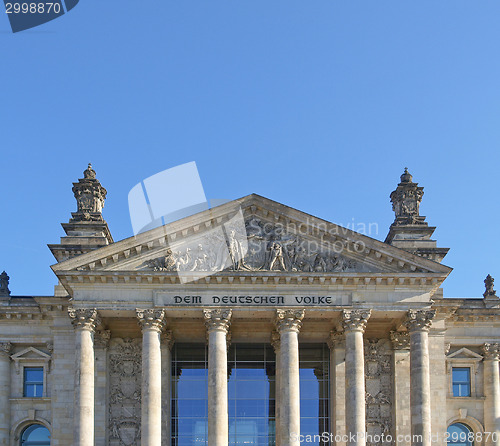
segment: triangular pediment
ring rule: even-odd
[[[251,195],[199,213],[57,264],[51,267],[60,279],[65,275],[88,273],[92,275],[107,274],[135,273],[143,275],[171,275],[180,274],[199,277],[229,274],[236,275],[338,275],[367,275],[388,274],[392,276],[434,276],[439,283],[450,273],[450,268],[350,230],[283,205],[257,195]]]
[[[446,356],[448,360],[452,359],[457,360],[474,360],[479,361],[483,359],[484,358],[480,355],[476,353],[465,347],[464,347]]]
[[[12,361],[13,360],[50,360],[51,356],[33,347],[29,347],[11,356]]]

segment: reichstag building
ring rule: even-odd
[[[418,211],[424,192],[406,169],[390,198],[395,216],[384,243],[254,194],[115,242],[102,214],[106,193],[91,165],[73,186],[78,209],[62,227],[65,233],[59,243],[48,245],[57,262],[51,268],[59,280],[53,296],[14,296],[9,290],[9,277],[5,272],[0,275],[0,446],[273,446],[325,445],[348,446],[425,446],[451,444],[458,446],[500,446],[500,302],[490,275],[479,285],[477,299],[443,298],[443,286],[452,269],[442,263],[449,249],[439,247],[432,237],[434,229]]]

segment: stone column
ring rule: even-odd
[[[161,351],[162,373],[162,416],[163,420],[162,439],[162,445],[167,446],[171,446],[171,399],[172,377],[172,360],[171,351],[174,344],[174,340],[172,332],[169,330],[164,333],[162,337]]]
[[[332,331],[328,340],[328,345],[330,349],[330,432],[340,440],[342,439],[346,432],[345,417],[345,353],[344,332]],[[344,441],[336,441],[335,446],[346,446]]]
[[[9,436],[10,438],[10,403],[11,389],[10,356],[12,345],[10,342],[0,343],[0,446],[10,446]]]
[[[203,313],[208,336],[208,446],[228,446],[228,413],[227,362],[227,337],[230,325],[230,321],[232,313],[231,309],[204,309]]]
[[[280,336],[277,331],[273,331],[271,338],[271,344],[274,350],[275,354],[275,418],[275,446],[282,446],[281,441],[280,432],[281,434],[280,413],[281,384],[280,373],[281,368],[280,353]]]
[[[410,376],[411,432],[414,446],[431,446],[431,435],[432,431],[431,420],[430,368],[429,359],[429,348],[428,333],[433,319],[435,315],[435,310],[409,310],[405,322],[405,324],[410,333]]]
[[[164,310],[152,309],[137,309],[136,313],[139,324],[142,329],[142,383],[141,406],[141,446],[159,446],[161,443],[162,419],[161,414],[162,404],[161,389],[162,391],[161,366],[161,350],[160,335],[165,325],[164,314]]]
[[[107,353],[111,334],[110,330],[98,330],[94,335],[95,361],[95,424],[95,446],[106,446],[108,443],[108,404],[109,402],[107,397],[108,373]]]
[[[366,431],[366,411],[365,388],[364,351],[363,335],[368,320],[371,314],[371,310],[352,309],[354,310],[343,310],[342,320],[345,336],[345,386],[346,428],[346,432],[349,437],[353,436],[353,442],[350,437],[347,445],[356,446],[363,446],[367,443],[364,435]]]
[[[279,412],[280,416],[280,438],[282,446],[299,446],[300,424],[300,394],[299,363],[299,350],[298,335],[301,327],[305,312],[303,309],[296,310],[294,309],[276,310],[276,324],[277,330],[280,336],[280,371],[279,369],[281,391]]]
[[[76,372],[75,379],[73,430],[74,446],[94,446],[94,345],[93,336],[95,329],[100,323],[96,309],[81,309],[69,308],[68,312],[75,330],[75,343],[76,358],[75,370]]]
[[[483,347],[484,360],[483,364],[484,370],[484,393],[485,397],[484,408],[484,424],[485,432],[491,432],[490,437],[486,443],[489,446],[496,446],[500,445],[500,370],[499,366],[500,350],[500,344],[496,343],[485,343]]]
[[[411,446],[411,442],[409,439],[411,434],[410,397],[410,382],[408,378],[410,375],[410,337],[408,332],[400,332],[392,331],[390,335],[393,347],[393,424],[396,436],[395,446]],[[396,441],[399,437],[401,441]]]

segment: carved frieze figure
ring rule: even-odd
[[[144,267],[155,271],[204,272],[214,272],[226,270],[235,271],[279,271],[302,272],[341,272],[356,271],[358,266],[356,262],[343,256],[334,250],[323,247],[318,243],[309,241],[298,235],[286,233],[283,227],[270,224],[253,217],[245,223],[246,235],[244,236],[234,229],[227,230],[227,239],[223,238],[220,232],[211,232],[191,242],[187,241],[180,245],[169,247],[164,256],[149,260],[144,263]]]
[[[5,271],[3,271],[0,275],[0,296],[10,296],[11,291],[9,289],[9,277]]]

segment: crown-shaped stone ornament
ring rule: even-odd
[[[0,275],[0,297],[6,297],[10,296],[11,292],[9,289],[9,277],[5,271],[3,271]]]
[[[395,220],[393,224],[398,225],[406,225],[427,224],[424,217],[419,215],[419,207],[424,193],[423,188],[418,186],[418,183],[414,183],[412,175],[409,173],[407,168],[405,168],[404,172],[401,176],[401,180],[396,189],[391,193],[390,197],[395,215]]]
[[[70,222],[85,221],[103,221],[102,211],[107,193],[106,189],[104,188],[96,178],[96,173],[93,169],[91,164],[89,163],[87,169],[83,172],[84,178],[79,179],[77,183],[73,183],[73,191],[77,204],[77,212],[73,213]]]

